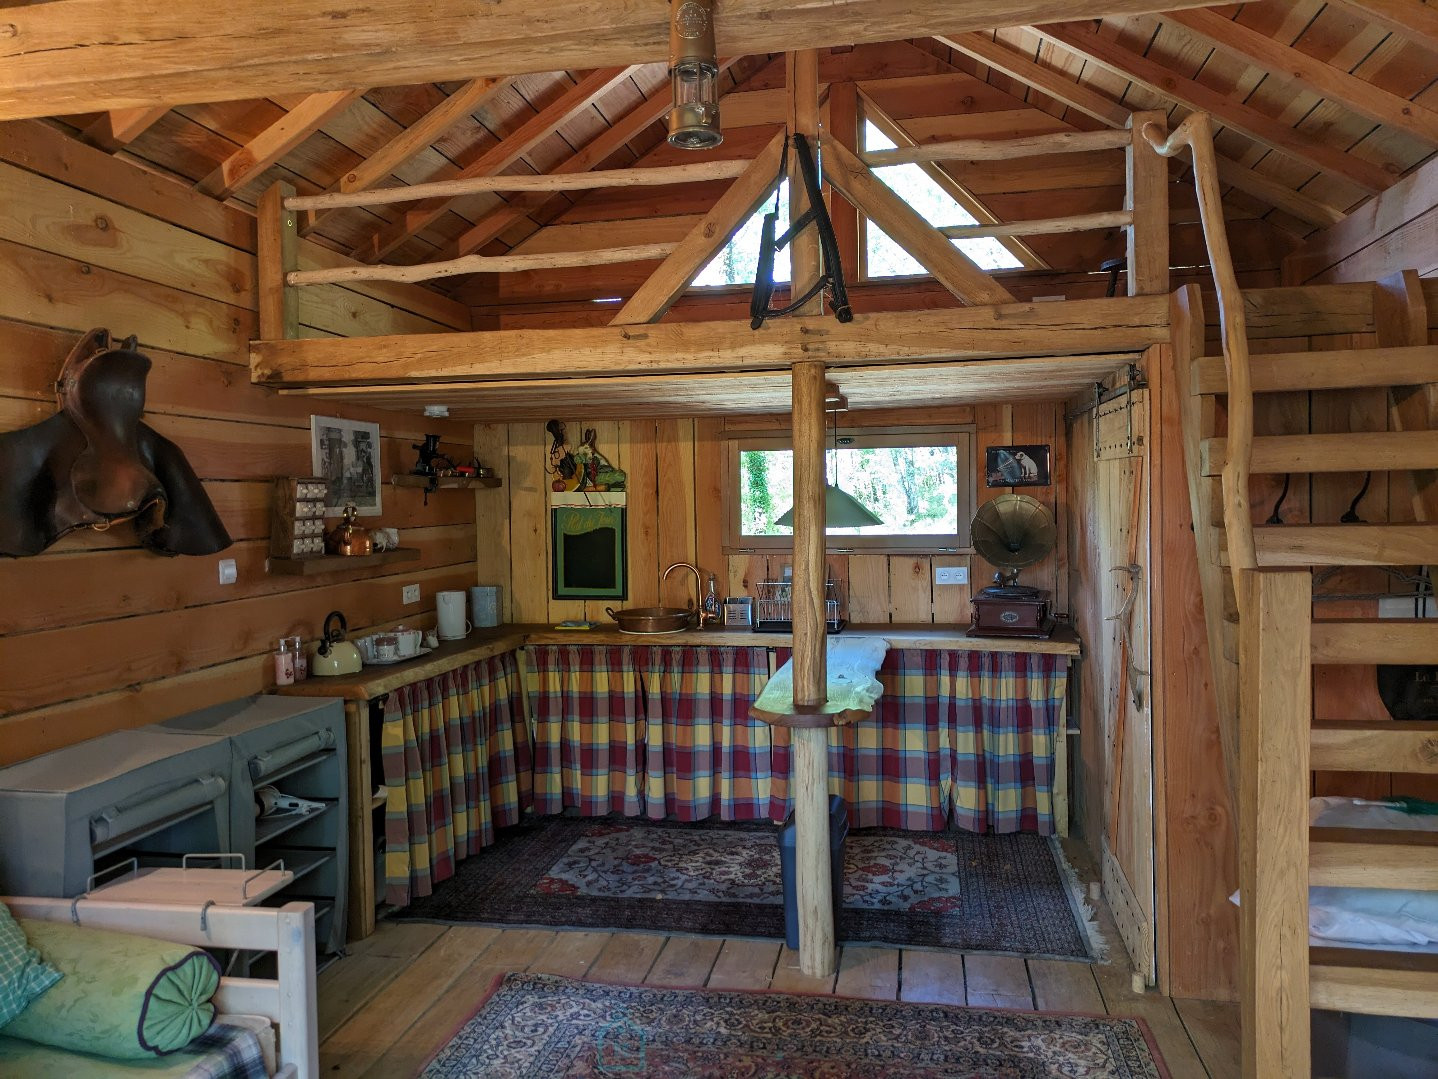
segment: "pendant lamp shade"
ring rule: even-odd
[[[825,484],[825,528],[854,528],[883,524],[882,520],[851,495],[833,484]],[[775,521],[776,526],[793,527],[794,510],[792,506]]]

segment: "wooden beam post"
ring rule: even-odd
[[[298,246],[297,213],[284,207],[284,200],[297,194],[293,185],[280,181],[271,185],[262,196],[257,209],[257,263],[259,327],[261,340],[292,340],[298,337],[299,298],[297,289],[287,283],[287,275],[298,268]]]
[[[1309,882],[1308,817],[1311,730],[1312,588],[1308,571],[1245,571],[1238,577],[1243,617],[1240,632],[1240,935],[1242,962],[1242,1072],[1245,1079],[1267,1079],[1310,1075],[1308,886]]]
[[[1428,310],[1418,273],[1410,268],[1388,276],[1375,283],[1374,296],[1378,343],[1381,347],[1405,347],[1428,345]],[[1438,430],[1438,383],[1389,387],[1389,417],[1391,430],[1408,432]],[[1438,470],[1420,469],[1408,472],[1415,520],[1425,522],[1438,522]]]
[[[792,417],[794,452],[794,542],[792,591],[794,698],[795,710],[822,705],[827,701],[826,565],[825,560],[825,369],[822,362],[803,361],[792,366]],[[796,877],[800,940],[800,967],[807,976],[832,977],[836,968],[832,883],[829,848],[828,791],[828,727],[791,729],[791,782],[796,829]]]
[[[1156,153],[1143,135],[1145,124],[1152,124],[1160,137],[1166,134],[1166,115],[1157,110],[1132,113],[1129,118],[1130,140],[1125,149],[1125,208],[1133,214],[1132,224],[1126,229],[1127,282],[1129,295],[1150,295],[1168,292],[1170,260],[1168,166],[1165,160]]]
[[[804,134],[813,150],[818,148],[819,101],[818,55],[814,49],[786,53],[786,82],[789,135]],[[822,258],[817,227],[809,227],[793,237],[790,245],[791,259],[790,301],[810,288],[822,273]],[[789,157],[789,217],[791,226],[811,207],[803,182],[797,148],[791,147]],[[817,295],[793,314],[800,315],[819,315],[823,313],[823,295]]]

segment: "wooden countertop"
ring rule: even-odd
[[[370,700],[409,684],[527,645],[624,645],[766,647],[792,647],[792,635],[785,633],[760,633],[739,629],[710,629],[651,635],[627,634],[605,626],[590,630],[558,631],[548,624],[512,624],[490,629],[476,629],[464,640],[441,643],[434,651],[410,661],[384,666],[367,666],[355,674],[335,677],[314,677],[295,685],[274,687],[273,692],[284,695],[339,697],[352,700]],[[880,636],[893,648],[1056,654],[1077,657],[1082,653],[1078,638],[1070,626],[1060,626],[1049,639],[973,637],[959,627],[924,624],[850,624],[840,636]]]

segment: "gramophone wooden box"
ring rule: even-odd
[[[982,590],[972,598],[973,615],[969,631],[970,636],[989,636],[1046,638],[1051,637],[1055,624],[1049,610],[1049,592],[1022,586],[993,586]]]

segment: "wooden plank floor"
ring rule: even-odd
[[[1152,993],[1134,993],[1127,965],[1098,965],[886,947],[844,946],[835,978],[807,978],[798,968],[796,955],[779,942],[641,933],[451,927],[381,921],[378,931],[320,974],[319,1011],[322,1073],[335,1079],[394,1079],[414,1075],[474,1010],[497,974],[530,970],[592,980],[680,987],[831,993],[855,997],[1045,1011],[1140,1016],[1148,1022],[1174,1079],[1226,1079],[1239,1076],[1239,1031],[1236,1005],[1175,1000]],[[1122,951],[1110,915],[1100,906],[1100,926],[1115,950]]]

